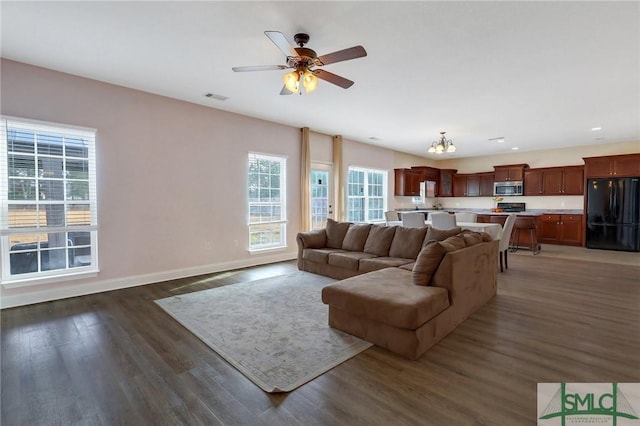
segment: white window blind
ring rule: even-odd
[[[97,271],[97,225],[95,155],[95,130],[2,117],[0,126],[0,243],[2,247],[2,283],[17,283],[37,279]]]
[[[249,250],[259,250],[286,247],[286,157],[252,153],[248,154],[248,199],[249,221]]]

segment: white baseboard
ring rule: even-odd
[[[0,309],[15,307],[67,298],[92,294],[159,282],[224,271],[296,259],[297,253],[288,252],[264,256],[255,256],[245,259],[195,267],[133,276],[109,280],[96,281],[88,284],[75,284],[71,281],[52,285],[43,285],[35,292],[33,285],[27,292],[14,295],[3,294],[0,300]]]

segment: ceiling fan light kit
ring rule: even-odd
[[[452,140],[445,137],[446,132],[440,132],[441,136],[439,140],[432,143],[428,150],[429,153],[442,154],[445,152],[452,153],[456,151],[456,148]]]
[[[318,79],[321,79],[345,89],[351,87],[355,82],[320,68],[325,65],[366,56],[366,51],[361,45],[333,52],[319,57],[314,50],[304,47],[311,37],[307,34],[299,33],[294,36],[294,41],[299,47],[292,46],[281,32],[275,31],[265,31],[265,35],[286,55],[286,65],[243,66],[231,68],[235,72],[240,72],[274,70],[294,69],[283,76],[284,87],[279,94],[284,95],[295,93],[302,94],[302,86],[308,94],[315,90],[318,84]]]

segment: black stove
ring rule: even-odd
[[[525,203],[512,203],[504,202],[500,203],[500,202],[496,204],[498,208],[502,209],[503,212],[522,212],[526,210],[525,207]]]

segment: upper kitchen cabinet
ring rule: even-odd
[[[543,184],[543,177],[544,173],[542,169],[531,169],[524,172],[524,196],[533,196],[544,195],[543,192],[544,189]]]
[[[636,154],[632,154],[598,157],[594,157],[582,158],[585,162],[585,178],[592,178],[621,177],[629,177],[640,176],[640,153]]]
[[[494,172],[488,172],[486,173],[478,173],[480,183],[479,184],[479,196],[493,196],[494,186]]]
[[[584,182],[583,166],[568,166],[563,167],[532,169],[525,171],[524,176],[524,195],[530,196],[541,195],[583,195]]]
[[[439,197],[452,197],[454,192],[453,183],[453,177],[457,171],[452,169],[440,169],[439,174],[439,188],[437,192]]]
[[[566,167],[547,169],[544,170],[543,181],[543,195],[584,195],[584,183],[583,166],[575,166],[573,167]]]
[[[420,196],[420,182],[425,180],[422,173],[416,170],[410,169],[394,169],[395,179],[395,184],[394,195],[399,196]]]
[[[495,173],[494,178],[495,182],[514,181],[522,181],[524,178],[524,171],[530,167],[526,164],[517,164],[513,165],[508,165],[494,166]]]

